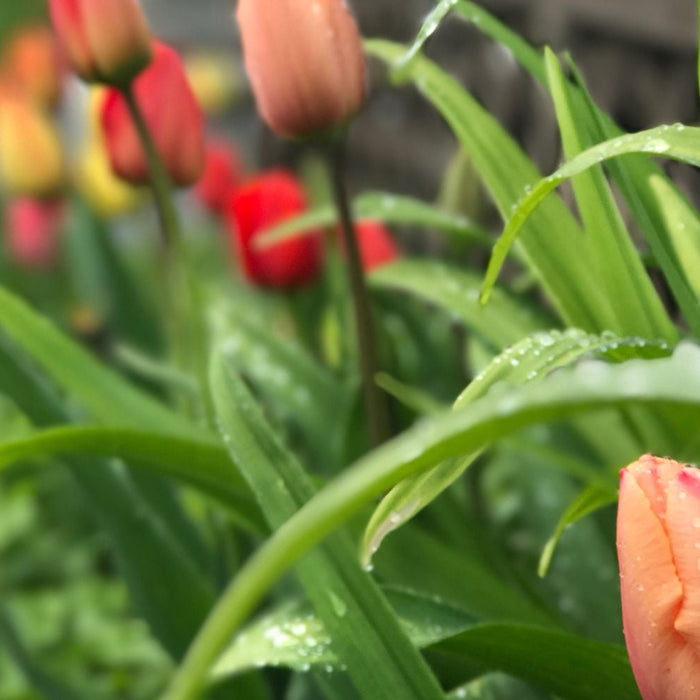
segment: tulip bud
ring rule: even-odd
[[[626,643],[635,677],[644,700],[693,700],[700,697],[700,471],[673,461],[646,455],[622,471],[617,526],[617,545],[620,568],[623,620]]]
[[[122,87],[129,84],[151,61],[151,38],[145,18],[136,0],[48,0],[52,22],[62,48],[73,70],[86,81],[103,83]]]
[[[61,202],[37,200],[29,198],[22,198],[9,202],[6,212],[5,235],[5,247],[9,259],[20,267],[32,269],[42,269],[52,266],[58,257],[58,242],[63,219],[63,207]]]
[[[252,181],[239,190],[232,193],[227,201],[225,214],[243,274],[252,283],[262,287],[281,289],[291,289],[313,282],[320,272],[322,261],[322,240],[319,232],[281,242],[263,250],[256,250],[254,244],[255,238],[265,230],[303,212],[306,208],[306,198],[302,187],[292,174],[279,170],[270,172]]]
[[[238,156],[232,147],[226,143],[213,143],[208,146],[206,154],[204,173],[196,185],[195,194],[205,208],[215,214],[220,214],[223,210],[228,194],[240,185],[241,169]]]
[[[63,163],[61,143],[56,129],[46,115],[37,107],[21,96],[13,93],[3,92],[0,96],[0,183],[12,194],[18,195],[41,196],[55,192],[61,187],[63,179]]]
[[[364,221],[356,224],[355,229],[362,265],[366,273],[398,260],[401,256],[400,251],[388,229],[378,222]]]
[[[366,93],[366,68],[358,28],[344,0],[239,0],[238,15],[246,67],[262,118],[280,136],[297,138],[332,129],[343,124],[360,109]]]
[[[51,31],[47,27],[38,26],[23,29],[11,38],[3,54],[2,77],[6,83],[21,91],[40,107],[52,107],[59,99],[63,77],[63,72],[57,44]]]
[[[152,63],[136,80],[133,85],[134,95],[154,141],[158,153],[174,184],[183,187],[194,184],[202,174],[204,166],[204,127],[202,114],[187,81],[182,63],[175,50],[159,42],[154,42],[154,57]],[[146,184],[150,180],[147,159],[124,97],[118,90],[110,89],[102,107],[101,121],[112,168],[119,177],[133,184]]]
[[[238,68],[233,59],[228,55],[211,52],[196,52],[188,55],[185,60],[186,75],[198,102],[205,114],[217,117],[221,115],[241,97],[243,80]]]

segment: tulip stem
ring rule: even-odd
[[[353,301],[358,348],[366,414],[371,442],[375,447],[381,444],[389,437],[389,427],[386,398],[375,380],[378,368],[376,336],[370,298],[365,278],[346,186],[345,171],[345,144],[343,138],[331,143],[326,154],[335,203],[347,254],[349,280]]]
[[[170,305],[173,316],[173,332],[176,355],[183,369],[189,369],[196,374],[205,415],[209,423],[213,426],[215,413],[208,381],[208,357],[206,324],[201,312],[202,307],[200,290],[187,264],[184,239],[178,214],[173,203],[173,187],[168,173],[158,153],[147,123],[142,113],[131,86],[127,86],[122,92],[146,156],[149,172],[151,188],[159,222],[166,258],[166,303]]]

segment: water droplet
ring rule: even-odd
[[[332,591],[328,593],[334,613],[339,617],[344,617],[347,612],[347,606],[346,602]]]

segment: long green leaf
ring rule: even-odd
[[[134,430],[85,427],[64,427],[39,432],[22,439],[0,443],[0,472],[20,461],[52,456],[80,455],[109,458],[120,458],[152,469],[157,472],[195,488],[226,505],[232,517],[247,528],[257,532],[265,531],[266,527],[248,486],[237,471],[232,469],[229,456],[224,449],[215,444],[201,443],[187,439]]]
[[[363,697],[378,699],[394,695],[404,698],[441,698],[439,686],[421,656],[405,635],[388,603],[369,575],[360,568],[352,543],[345,533],[336,533],[330,541],[299,564],[297,572],[304,590],[333,640],[333,645]],[[278,441],[243,382],[238,378],[224,354],[217,354],[212,362],[211,385],[220,425],[229,450],[248,480],[272,529],[278,528],[316,493],[312,482],[295,459]]]
[[[671,358],[630,361],[616,366],[597,361],[583,362],[574,369],[562,369],[540,382],[492,390],[486,397],[459,411],[428,419],[360,460],[315,496],[275,533],[247,564],[229,586],[197,638],[165,697],[169,700],[191,698],[197,692],[216,657],[234,632],[283,573],[319,542],[354,515],[367,503],[406,477],[430,469],[444,460],[476,452],[490,444],[527,426],[550,421],[559,421],[594,410],[634,404],[684,407],[700,417],[700,347],[683,342]]]
[[[524,189],[537,181],[541,176],[536,168],[514,141],[488,112],[449,75],[427,59],[418,56],[402,72],[440,112],[457,136],[464,150],[468,153],[505,220],[521,197]],[[594,273],[588,240],[563,202],[553,198],[530,223],[527,235],[519,242],[522,255],[535,273],[562,317],[568,324],[593,332],[607,331],[615,324]],[[384,41],[371,40],[365,44],[369,53],[391,64],[405,54],[403,46]],[[571,255],[573,246],[577,255]]]
[[[700,166],[700,129],[681,125],[659,127],[609,140],[588,149],[562,166],[553,174],[537,183],[530,191],[526,193],[512,215],[502,235],[494,249],[484,282],[482,301],[487,301],[510,248],[529,218],[552,191],[567,180],[605,161],[625,155],[642,154],[664,157],[697,166]]]
[[[472,241],[490,247],[493,243],[492,237],[477,225],[465,217],[455,215],[411,197],[381,192],[369,192],[359,196],[353,203],[353,211],[357,220],[372,220],[390,224],[434,229],[454,237]],[[329,205],[320,207],[297,217],[291,219],[260,234],[257,240],[257,245],[264,248],[284,240],[306,234],[320,227],[328,227],[337,223],[337,213],[333,207]]]
[[[583,173],[572,181],[577,204],[586,232],[592,243],[591,249],[609,303],[616,317],[615,327],[610,330],[623,335],[639,335],[650,338],[661,337],[673,342],[677,337],[677,332],[668,315],[642,264],[641,257],[632,242],[601,167]],[[553,98],[566,158],[571,159],[593,144],[577,109],[576,95],[565,79],[558,60],[551,50],[545,49],[545,56],[550,92]]]

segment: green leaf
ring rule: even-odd
[[[492,237],[477,225],[464,216],[451,214],[431,205],[407,196],[380,192],[368,192],[358,197],[353,204],[354,215],[358,221],[371,220],[393,225],[400,225],[434,229],[454,237],[464,239],[490,247],[493,243]],[[257,245],[264,248],[284,240],[306,234],[321,227],[328,227],[337,223],[337,213],[331,205],[325,205],[288,220],[262,233],[257,239]]]
[[[363,697],[386,697],[396,694],[403,698],[441,698],[438,684],[420,655],[404,634],[386,600],[368,574],[360,569],[350,537],[343,533],[336,533],[331,540],[300,563],[297,572],[304,590],[333,640],[333,645]],[[214,357],[211,372],[212,392],[223,435],[232,457],[238,464],[259,500],[262,510],[272,529],[278,528],[315,494],[313,484],[296,460],[278,441],[243,382],[236,375],[227,359],[225,342],[221,351]],[[179,689],[177,681],[172,687]]]
[[[405,74],[425,97],[438,109],[458,138],[462,147],[470,157],[505,220],[521,197],[523,190],[541,177],[537,169],[515,142],[488,112],[449,75],[427,59],[418,56],[406,67]],[[547,292],[560,315],[568,324],[592,332],[608,330],[614,322],[594,272],[589,242],[563,202],[559,198],[550,200],[529,224],[528,233],[519,243],[522,256]],[[391,65],[404,54],[404,46],[384,41],[372,40],[365,43],[367,51]],[[576,256],[571,255],[572,245],[576,247]]]
[[[221,656],[212,672],[214,679],[262,666],[283,666],[296,671],[307,672],[313,667],[320,666],[330,673],[342,669],[341,661],[334,652],[332,639],[323,623],[308,606],[296,600],[277,607],[245,628]],[[417,647],[424,648],[455,635],[470,626],[474,618],[459,609],[431,599],[409,590],[396,590],[388,589],[386,593],[405,633]]]
[[[507,386],[495,387],[487,396],[460,410],[425,420],[395,439],[370,453],[344,472],[309,501],[279,529],[243,568],[227,589],[214,612],[200,632],[165,698],[175,700],[191,697],[200,687],[211,665],[225,643],[282,575],[317,544],[379,495],[409,476],[423,472],[448,459],[478,452],[494,442],[527,426],[570,418],[592,411],[634,405],[659,405],[684,408],[700,419],[700,346],[682,342],[670,358],[629,361],[619,365],[589,360],[572,369],[562,369],[541,381],[518,387]],[[518,650],[520,662],[527,665],[530,657]]]
[[[391,290],[408,293],[443,309],[486,342],[495,350],[499,350],[534,332],[546,328],[551,319],[527,307],[520,299],[504,290],[498,290],[493,309],[482,309],[478,302],[481,279],[478,275],[438,262],[423,260],[406,260],[378,268],[369,278],[372,289]]]
[[[586,639],[566,633],[518,625],[497,624],[477,626],[437,645],[429,650],[429,658],[441,663],[454,665],[458,670],[471,661],[483,671],[502,671],[526,681],[565,700],[590,700],[594,698],[614,698],[618,700],[639,700],[639,695],[625,650],[620,646]]]
[[[487,301],[510,248],[529,218],[552,191],[567,180],[611,159],[630,154],[662,155],[667,158],[697,166],[700,165],[700,128],[679,125],[663,126],[610,140],[588,149],[562,166],[553,174],[537,183],[524,197],[516,208],[495,248],[487,271],[482,294],[483,302]]]
[[[266,527],[248,486],[237,471],[232,468],[228,454],[219,445],[197,442],[189,439],[133,430],[86,427],[65,427],[38,432],[24,438],[0,443],[0,472],[17,462],[51,456],[89,455],[95,457],[116,457],[150,469],[197,489],[227,506],[232,517],[247,528],[257,532],[265,531]],[[102,465],[98,461],[94,466],[98,468]]]
[[[677,332],[647,274],[640,257],[631,240],[601,168],[595,167],[572,180],[577,205],[586,231],[592,243],[591,248],[596,266],[609,303],[616,317],[616,324],[611,330],[622,335],[638,334],[650,338],[659,337],[671,341],[677,339]],[[565,79],[558,60],[551,50],[545,49],[545,56],[550,92],[553,99],[561,133],[565,156],[570,160],[587,147],[593,145],[576,105],[576,95]]]
[[[593,336],[574,329],[563,332],[538,333],[519,342],[494,359],[486,369],[472,381],[455,403],[455,409],[460,409],[487,395],[494,386],[500,383],[520,385],[540,379],[554,370],[571,364],[588,354],[605,356],[626,347],[631,352],[649,352],[658,356],[667,354],[668,350],[664,343],[646,342],[640,338],[620,339],[609,333],[602,336]],[[362,559],[367,566],[385,537],[414,517],[459,478],[479,455],[475,453],[461,459],[448,461],[433,470],[410,477],[395,486],[382,500],[369,521],[363,538]],[[592,480],[601,480],[594,471],[586,477]]]
[[[571,505],[562,516],[553,535],[547,543],[542,553],[537,573],[542,577],[546,576],[552,560],[553,555],[560,540],[567,528],[600,509],[617,502],[617,493],[604,490],[596,486],[592,486],[584,490],[581,494]]]

